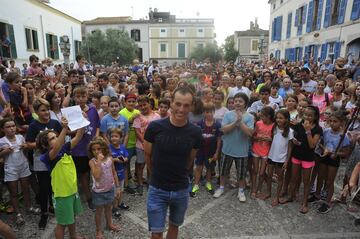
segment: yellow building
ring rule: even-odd
[[[167,63],[183,61],[188,57],[189,57],[193,48],[199,45],[205,46],[208,43],[212,43],[215,41],[214,24],[214,19],[203,19],[199,18],[193,19],[176,19],[176,17],[168,12],[159,12],[155,9],[154,11],[150,10],[149,15],[149,54],[151,59],[156,59],[160,62],[165,62]]]

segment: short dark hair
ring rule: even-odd
[[[269,93],[270,95],[270,91],[271,92],[269,87],[265,86],[264,86],[260,88],[259,93],[259,94],[264,93]]]
[[[305,73],[310,74],[310,72],[309,68],[305,67],[304,67],[300,69],[300,72],[307,72]]]
[[[245,105],[247,106],[249,102],[249,98],[245,93],[241,92],[240,92],[236,94],[235,95],[233,98],[235,101],[235,98],[241,98],[245,101]]]
[[[111,97],[109,101],[108,100],[108,105],[110,105],[110,103],[115,102],[119,104],[120,106],[120,103],[117,97]]]
[[[158,101],[158,105],[163,104],[168,106],[169,108],[170,106],[170,101],[168,99],[162,98]]]
[[[296,80],[293,80],[292,84],[299,84],[301,88],[302,84],[302,80],[298,79],[294,79]]]
[[[34,61],[35,60],[39,60],[39,59],[36,55],[32,54],[34,55],[30,55],[29,59],[30,63]]]
[[[98,78],[98,79],[102,79],[106,81],[109,81],[109,78],[107,74],[105,73],[103,73],[99,75]]]
[[[77,62],[83,58],[85,57],[82,55],[78,55],[77,54],[76,59]]]
[[[69,70],[68,73],[68,77],[70,77],[72,75],[78,75],[78,71],[75,69],[71,69],[73,70]]]
[[[5,82],[9,84],[11,84],[15,81],[19,79],[21,80],[22,79],[20,75],[16,72],[10,72],[6,74]]]
[[[185,86],[186,87],[177,87],[174,91],[171,98],[172,100],[173,101],[174,101],[176,93],[178,93],[183,95],[190,94],[192,96],[192,100],[194,103],[194,97],[195,99],[194,93],[190,88]]]
[[[0,120],[0,127],[2,130],[7,122],[11,122],[11,121],[15,122],[14,119],[8,117],[6,118],[2,118],[4,119]]]
[[[280,86],[280,83],[276,81],[274,82],[272,82],[270,87],[273,88],[278,88],[279,90]]]

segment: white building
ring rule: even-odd
[[[89,33],[92,33],[93,31],[100,30],[105,33],[107,29],[115,29],[122,30],[126,31],[133,40],[134,40],[138,47],[138,57],[141,62],[149,60],[149,22],[145,20],[131,20],[131,17],[98,17],[98,18],[91,20],[83,22],[83,32],[84,36]]]
[[[1,38],[0,57],[11,59],[15,59],[18,65],[25,62],[28,63],[28,59],[30,55],[34,54],[38,56],[40,60],[49,57],[53,58],[55,63],[63,63],[63,55],[61,54],[59,44],[61,36],[65,35],[69,36],[71,46],[70,55],[70,61],[75,61],[75,56],[79,51],[82,39],[81,30],[81,21],[78,20],[40,1],[34,0],[13,0],[9,1],[1,1],[0,8],[0,36]]]
[[[273,54],[278,59],[283,58],[294,61],[310,58],[308,57],[320,58],[321,61],[328,57],[334,59],[340,56],[347,56],[351,54],[352,58],[358,59],[360,54],[360,0],[268,0],[271,5],[269,48],[269,54]]]

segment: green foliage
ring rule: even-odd
[[[112,29],[108,29],[105,34],[99,30],[98,30],[86,35],[85,39],[82,45],[82,54],[89,60],[94,63],[101,64],[109,65],[113,62],[119,57],[119,64],[126,64],[131,63],[133,59],[137,58],[137,52],[138,48],[134,41],[129,37],[128,33],[122,30]]]
[[[195,59],[198,61],[204,61],[205,59],[209,59],[211,63],[212,62],[217,62],[222,59],[222,52],[220,48],[218,48],[217,44],[213,43],[209,43],[204,47],[200,45],[199,45],[192,50],[190,55],[190,59]]]
[[[235,44],[233,36],[229,36],[225,39],[224,50],[224,57],[225,61],[235,61],[237,57],[239,54],[239,52],[235,50]]]

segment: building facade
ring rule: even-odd
[[[340,56],[347,57],[354,59],[359,59],[360,51],[360,0],[268,0],[271,6],[270,25],[269,54],[279,59],[284,58],[293,61],[306,60],[310,57],[323,61],[327,58],[335,59]]]
[[[260,29],[256,18],[255,21],[250,23],[250,29],[243,31],[235,31],[233,36],[235,45],[234,46],[235,50],[239,52],[239,58],[243,59],[258,60],[263,58],[267,53],[267,45],[269,38],[269,31],[267,30]]]
[[[98,17],[98,18],[91,20],[83,22],[83,35],[86,36],[86,34],[92,33],[93,31],[100,30],[105,33],[107,29],[116,29],[126,31],[133,40],[134,40],[138,47],[138,57],[141,62],[148,61],[150,57],[149,52],[149,21],[145,20],[131,20],[131,17]]]
[[[66,35],[69,37],[71,46],[70,53],[70,60],[75,61],[76,54],[79,52],[82,38],[81,31],[81,21],[78,20],[40,1],[34,0],[14,0],[10,1],[2,1],[0,9],[0,57],[7,59],[15,59],[18,65],[22,63],[28,63],[28,59],[30,55],[35,54],[41,59],[48,57],[52,57],[55,63],[63,63],[64,59],[59,47],[60,37]]]
[[[176,19],[176,16],[172,15],[168,12],[158,12],[155,8],[154,11],[150,10],[149,15],[149,39],[150,59],[156,59],[165,64],[169,64],[173,62],[178,62],[185,61],[190,55],[193,48],[200,45],[204,46],[209,43],[214,43],[215,39],[214,26],[214,19],[203,19],[199,18],[193,19]]]

